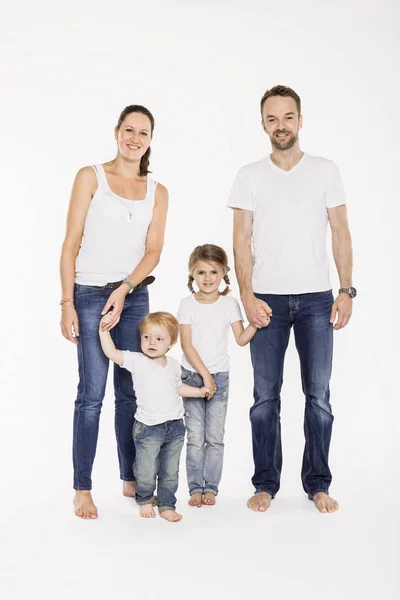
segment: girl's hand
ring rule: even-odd
[[[103,328],[103,330],[110,331],[119,322],[121,313],[123,309],[124,303],[125,298],[128,291],[128,286],[122,284],[120,287],[113,291],[103,309],[101,313],[102,316],[106,315],[112,306],[111,319]]]
[[[216,391],[216,385],[214,380],[210,372],[207,376],[203,377],[203,379],[204,387],[208,389],[207,398],[209,400],[212,398]]]
[[[78,317],[75,309],[72,305],[71,307],[61,311],[61,319],[60,323],[62,334],[66,339],[77,345],[78,343],[79,330],[79,326]]]
[[[103,316],[102,318],[99,325],[99,330],[100,332],[105,331],[109,324],[110,325],[112,321],[112,311]]]
[[[264,307],[261,307],[257,309],[257,317],[265,323],[264,327],[268,326],[270,323],[270,317],[266,311]]]
[[[210,399],[209,394],[210,396],[210,389],[204,386],[201,388],[200,389],[201,397],[203,398]]]

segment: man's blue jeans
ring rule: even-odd
[[[304,424],[305,444],[301,476],[304,490],[310,498],[318,492],[328,492],[332,477],[328,464],[328,458],[333,419],[330,402],[329,384],[331,373],[333,346],[333,327],[330,321],[333,298],[331,290],[317,293],[294,295],[254,294],[268,304],[274,312],[269,326],[258,330],[251,343],[251,356],[254,374],[254,404],[250,411],[255,469],[252,482],[257,492],[266,491],[274,498],[279,489],[282,461],[280,412],[281,401],[280,396],[283,379],[284,358],[292,325],[294,330],[295,341],[300,360],[302,385],[305,396],[305,409]]]
[[[176,493],[179,481],[179,465],[182,448],[184,443],[185,428],[182,418],[151,426],[135,421],[133,432],[133,437],[136,447],[136,458],[134,466],[134,471],[136,479],[136,502],[140,505],[151,504],[157,484],[157,496],[159,513],[169,509],[175,510],[176,502]]]
[[[224,450],[224,443],[225,423],[227,411],[229,388],[229,372],[220,372],[212,375],[216,385],[216,391],[213,397],[209,400],[202,398],[184,398],[185,414],[185,421],[187,432],[187,453],[186,458],[187,478],[190,494],[210,492],[217,496],[222,473]],[[204,385],[202,377],[196,372],[190,371],[182,367],[182,382],[195,387],[200,387]]]
[[[91,490],[92,486],[91,474],[97,446],[100,413],[105,393],[109,362],[101,347],[98,331],[102,310],[113,290],[108,289],[75,284],[75,304],[79,320],[80,333],[78,346],[79,380],[77,397],[75,403],[73,441],[74,490]],[[115,420],[115,428],[121,479],[134,482],[133,467],[135,456],[135,450],[132,433],[136,403],[131,373],[114,364]],[[117,348],[121,350],[140,351],[140,338],[138,330],[139,321],[149,312],[148,287],[143,287],[126,296],[119,323],[111,331],[111,336]]]

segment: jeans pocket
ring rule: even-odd
[[[183,367],[181,369],[181,380],[183,383],[187,383],[190,379],[191,378],[191,374],[190,371],[189,371]]]
[[[142,437],[145,431],[146,427],[146,425],[138,421],[134,421],[133,434],[133,441],[137,440],[141,437]]]

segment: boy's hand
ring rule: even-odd
[[[111,312],[109,313],[108,313],[104,316],[102,318],[99,325],[99,331],[103,331],[107,330],[113,319],[112,314],[112,312]]]
[[[203,380],[204,386],[208,391],[207,395],[207,399],[211,399],[214,394],[216,391],[216,385],[214,379],[210,373],[207,376],[203,377]]]
[[[202,398],[206,398],[208,401],[210,398],[210,389],[204,386],[203,387],[198,389],[200,389],[201,396]]]

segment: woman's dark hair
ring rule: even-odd
[[[145,107],[141,105],[129,105],[122,111],[119,117],[118,121],[117,126],[118,131],[127,116],[132,113],[140,113],[148,117],[150,121],[151,125],[151,135],[153,135],[154,128],[155,122],[154,118],[151,112]],[[140,164],[140,169],[139,176],[145,176],[152,171],[148,169],[150,160],[151,148],[149,147],[146,152],[141,159]]]

